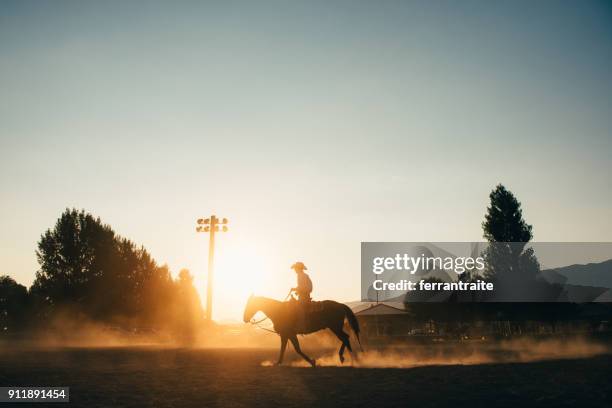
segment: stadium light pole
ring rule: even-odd
[[[212,304],[213,288],[214,266],[214,240],[216,232],[227,232],[228,228],[227,226],[228,222],[227,218],[220,219],[213,215],[209,218],[201,218],[197,220],[196,232],[209,232],[209,244],[208,267],[207,289],[206,306],[206,317],[209,323],[212,321]]]

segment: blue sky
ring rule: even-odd
[[[360,241],[466,241],[482,239],[481,226],[489,191],[500,181],[519,196],[537,241],[612,241],[612,193],[610,187],[612,140],[612,7],[609,2],[582,1],[498,2],[481,1],[453,2],[121,2],[1,1],[0,6],[0,243],[1,271],[28,285],[37,268],[34,249],[40,235],[66,207],[85,208],[112,225],[116,231],[146,246],[160,263],[168,263],[174,272],[187,266],[204,285],[206,238],[194,234],[194,219],[212,213],[230,218],[230,232],[219,239],[217,318],[236,318],[249,291],[282,298],[295,279],[288,266],[300,259],[312,269],[316,298],[358,299]]]

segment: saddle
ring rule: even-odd
[[[324,307],[322,301],[314,301],[310,300],[312,301],[304,302],[301,304],[304,308],[304,312],[307,314],[323,311]],[[298,305],[298,301],[294,299],[293,299],[288,302],[288,303],[296,306]]]

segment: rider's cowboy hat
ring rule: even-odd
[[[298,270],[305,270],[309,269],[303,264],[305,263],[299,262],[295,262],[291,267],[291,269]]]

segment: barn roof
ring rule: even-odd
[[[375,315],[403,315],[407,313],[405,310],[401,309],[382,303],[375,304],[370,304],[369,306],[354,313],[358,316]]]

